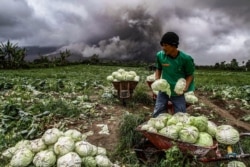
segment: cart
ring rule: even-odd
[[[250,159],[250,148],[244,149],[242,148],[243,144],[249,146],[250,142],[250,133],[240,133],[240,138],[239,142],[231,146],[227,146],[222,149],[217,141],[214,140],[213,146],[209,147],[203,147],[188,143],[183,142],[176,140],[171,139],[163,135],[157,133],[151,132],[146,131],[141,129],[142,125],[140,125],[135,129],[142,133],[144,137],[142,142],[133,149],[136,153],[137,157],[142,163],[146,163],[154,161],[160,158],[164,158],[164,152],[174,146],[177,146],[181,152],[187,155],[191,158],[201,163],[208,163],[221,161],[240,160],[240,161]],[[248,160],[247,163],[250,163]]]
[[[112,82],[112,83],[114,87],[117,91],[117,96],[122,102],[125,107],[126,105],[126,99],[127,99],[131,98],[135,88],[136,88],[136,87],[138,83],[137,81],[120,81],[118,82]]]

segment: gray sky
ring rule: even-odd
[[[0,0],[0,42],[5,42],[8,40],[21,46],[28,46],[32,45],[43,46],[62,46],[61,50],[66,48],[74,52],[80,53],[83,57],[88,57],[98,53],[100,57],[106,57],[124,59],[130,58],[147,59],[154,59],[155,54],[160,48],[159,41],[164,32],[171,31],[175,31],[180,37],[180,42],[179,49],[191,55],[194,59],[197,65],[213,65],[217,62],[230,61],[234,58],[240,62],[250,60],[250,0],[144,0],[128,0],[124,1],[118,0]]]

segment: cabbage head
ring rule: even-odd
[[[198,116],[194,117],[196,116],[191,116],[189,122],[190,125],[197,127],[200,132],[206,132],[207,130],[208,125],[208,121],[207,117],[203,116]]]
[[[56,160],[56,156],[52,150],[45,150],[38,152],[35,156],[33,160],[33,164],[37,167],[50,167],[54,166],[54,163],[55,165],[57,158]]]
[[[98,166],[99,167],[111,167],[112,165],[111,161],[110,161],[106,155],[97,155],[95,158],[96,162]]]
[[[200,132],[199,135],[198,139],[195,144],[202,147],[209,147],[213,146],[213,139],[211,135],[205,132]]]
[[[78,141],[82,140],[82,133],[75,129],[70,129],[65,132],[64,133],[65,136],[71,137],[74,141]]]
[[[208,122],[207,133],[208,133],[213,137],[215,137],[217,130],[217,125],[213,122],[208,120]]]
[[[239,133],[236,129],[229,125],[221,125],[217,127],[217,131],[215,137],[218,142],[223,144],[230,145],[236,144],[239,140]]]
[[[186,86],[186,80],[184,78],[180,78],[180,80],[179,78],[176,84],[174,89],[175,93],[180,95],[184,93],[184,90]]]
[[[151,87],[153,91],[157,92],[159,91],[164,92],[168,95],[171,96],[171,92],[169,83],[164,79],[157,79],[159,80],[155,80],[152,84]]]
[[[106,155],[107,153],[106,148],[104,148],[99,146],[98,148],[97,146],[97,154],[100,155]]]
[[[75,151],[82,157],[92,156],[94,151],[94,149],[93,145],[88,142],[84,141],[78,141],[80,142],[76,142],[75,147]],[[96,151],[97,153],[97,150]]]
[[[187,103],[189,103],[193,104],[198,102],[198,99],[195,95],[193,91],[189,91],[189,92],[184,93],[184,96]]]
[[[83,157],[82,159],[82,163],[84,166],[85,167],[96,167],[97,165],[95,158],[93,156],[89,156],[87,157]]]
[[[77,153],[73,152],[70,152],[58,158],[57,163],[57,167],[81,167],[81,165],[82,161],[80,157]]]
[[[189,117],[190,117],[188,113],[178,112],[176,113],[170,118],[169,119],[167,122],[167,125],[174,125],[178,123],[180,123],[185,124],[189,122]]]
[[[180,131],[182,127],[177,125],[172,125],[165,127],[159,131],[160,134],[165,136],[171,139],[178,139],[179,135],[179,131]]]
[[[23,167],[27,166],[32,162],[34,155],[34,153],[29,149],[25,147],[23,148],[22,148],[16,151],[13,156],[10,162],[10,165],[13,167]]]
[[[30,143],[31,148],[32,152],[34,152],[35,153],[46,149],[48,147],[46,145],[41,138],[39,138],[37,139],[31,140]]]
[[[228,167],[246,167],[246,166],[243,162],[234,160],[232,161],[230,161],[227,166]]]
[[[179,132],[179,139],[183,142],[191,143],[195,143],[197,140],[199,136],[199,132],[197,128],[193,126],[187,125],[185,125]]]
[[[43,140],[46,145],[50,145],[56,143],[59,137],[63,135],[63,131],[62,133],[59,129],[55,128],[50,129],[46,130],[42,137]]]
[[[2,152],[2,157],[4,158],[11,159],[16,151],[17,151],[17,148],[15,147],[11,147],[7,149]]]
[[[61,156],[66,154],[67,153],[72,152],[74,150],[75,146],[74,140],[71,137],[63,136],[61,137],[60,137],[56,143],[54,145],[54,151],[56,154]]]

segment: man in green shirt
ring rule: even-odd
[[[168,106],[168,102],[171,101],[174,108],[174,112],[186,112],[186,103],[185,99],[184,94],[177,94],[174,90],[176,84],[179,78],[184,78],[186,81],[186,86],[183,93],[190,91],[194,91],[195,87],[194,86],[194,75],[195,67],[194,63],[193,58],[182,51],[178,50],[179,39],[178,35],[174,32],[166,32],[162,37],[160,43],[163,49],[156,54],[156,67],[155,78],[158,79],[162,78],[166,80],[170,84],[171,94],[170,98],[165,92],[159,92],[157,96],[156,102],[153,114],[153,117],[157,117],[160,114],[166,112]]]

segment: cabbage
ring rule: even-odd
[[[94,149],[93,145],[88,142],[84,141],[80,141],[76,143],[75,146],[75,150],[81,157],[85,157],[93,155]]]
[[[211,135],[205,132],[200,132],[199,135],[198,139],[195,144],[202,147],[209,147],[213,146],[213,139]]]
[[[179,139],[184,142],[191,143],[195,143],[197,140],[199,136],[199,132],[197,128],[193,126],[187,125],[185,125],[179,132]]]
[[[62,133],[59,129],[55,128],[50,129],[46,130],[42,137],[43,140],[46,145],[50,145],[56,143],[59,137],[62,136],[63,132]]]
[[[37,138],[39,139],[35,139],[30,141],[31,151],[35,153],[46,149],[47,147],[41,138]]]
[[[82,136],[81,132],[77,131],[79,130],[72,129],[67,130],[64,134],[66,136],[71,137],[74,141],[78,141],[82,140]]]
[[[108,75],[110,76],[107,76],[107,80],[111,82],[113,82],[114,78],[112,75]]]
[[[215,137],[217,130],[217,126],[214,122],[210,121],[208,121],[207,133],[208,133],[213,137]]]
[[[106,149],[102,147],[97,147],[97,154],[100,155],[106,155],[107,153]]]
[[[180,130],[181,130],[182,127],[177,125],[171,125],[166,127],[165,127],[159,131],[160,134],[165,136],[171,139],[178,139],[179,135],[178,135]]]
[[[84,166],[85,167],[96,167],[97,165],[95,158],[91,156],[87,156],[89,157],[83,157],[82,159],[82,163]]]
[[[193,126],[197,127],[200,132],[206,132],[207,130],[208,125],[208,121],[207,117],[203,116],[199,116],[195,117],[196,116],[191,116],[189,119],[189,124]]]
[[[246,167],[246,166],[243,162],[234,160],[232,161],[230,161],[227,166],[228,167]]]
[[[107,156],[103,155],[97,155],[95,158],[96,162],[98,166],[99,167],[111,167],[112,165],[111,161],[109,160]]]
[[[189,115],[188,113],[179,112],[175,113],[167,122],[168,127],[170,125],[174,125],[180,122],[181,123],[185,124],[189,122]]]
[[[26,148],[31,149],[31,145],[29,140],[22,140],[20,141],[15,145],[16,149],[21,149],[25,147]]]
[[[32,162],[34,155],[34,153],[29,149],[25,147],[23,148],[22,148],[16,151],[13,156],[10,162],[10,165],[13,167],[23,167],[27,166]]]
[[[157,92],[158,91],[165,92],[167,95],[171,96],[171,92],[169,83],[164,79],[159,79],[155,81],[154,81],[151,86],[152,90]]]
[[[152,127],[152,126],[148,124],[145,124],[141,126],[141,130],[145,130],[148,131],[149,128]]]
[[[195,95],[193,91],[189,91],[189,92],[184,93],[185,100],[188,104],[189,103],[193,104],[198,102],[198,99]]]
[[[164,126],[165,128],[165,122],[164,124],[163,120],[157,118],[159,117],[156,118],[150,118],[150,120],[148,120],[148,125],[156,129],[157,130],[159,130],[163,128]]]
[[[18,149],[15,147],[11,147],[7,149],[2,152],[3,159],[4,158],[11,159],[16,151]]]
[[[57,167],[81,167],[82,160],[81,159],[77,153],[73,152],[70,152],[64,155],[59,158],[58,157],[57,163]]]
[[[33,164],[37,167],[52,167],[56,162],[56,156],[53,151],[48,150],[44,150],[39,152],[35,155],[35,156],[33,160]]]
[[[74,150],[75,146],[74,140],[71,137],[63,136],[61,137],[60,137],[56,143],[54,145],[54,151],[56,154],[62,156],[60,155],[64,155]]]
[[[238,142],[239,140],[239,133],[236,129],[229,125],[221,125],[217,127],[217,131],[215,137],[218,142],[224,144],[228,145],[232,145]]]
[[[152,82],[155,81],[155,73],[146,77],[146,81]]]
[[[180,78],[180,80],[179,78],[176,84],[174,89],[175,93],[180,95],[184,93],[184,90],[186,86],[186,80],[184,78]]]
[[[159,114],[157,117],[158,120],[162,120],[166,126],[168,121],[172,116],[172,115],[168,113],[161,113],[163,114]]]

